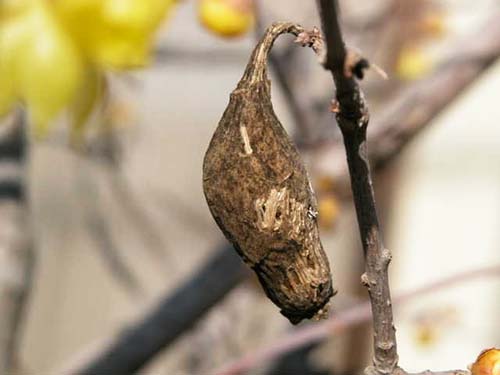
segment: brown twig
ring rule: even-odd
[[[373,315],[374,349],[373,367],[366,370],[375,374],[391,374],[397,368],[398,358],[391,300],[388,277],[388,268],[391,258],[391,252],[384,247],[376,210],[366,146],[366,132],[369,118],[368,111],[363,95],[354,77],[356,73],[356,66],[360,61],[350,61],[349,56],[344,44],[338,20],[337,5],[334,0],[318,0],[318,4],[326,46],[326,55],[324,63],[324,67],[332,73],[337,91],[336,95],[338,104],[337,121],[343,135],[351,181],[351,185],[366,263],[362,281],[368,288]]]
[[[322,340],[333,334],[337,334],[355,325],[369,320],[371,316],[370,302],[366,301],[342,311],[336,312],[326,321],[303,327],[296,330],[275,342],[255,352],[246,354],[245,356],[214,371],[215,375],[235,375],[243,373],[259,365],[277,358],[281,355],[290,351],[317,341]],[[500,264],[496,265],[464,271],[412,290],[396,294],[394,298],[394,304],[396,308],[422,296],[476,279],[490,277],[500,277]],[[431,372],[427,371],[420,374],[454,374],[458,371],[438,372]]]

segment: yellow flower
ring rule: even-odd
[[[44,2],[34,1],[30,6],[17,13],[11,18],[3,20],[0,31],[0,99],[0,115],[4,114],[11,109],[17,100],[23,100],[29,108],[33,120],[39,127],[44,128],[47,124],[73,97],[81,82],[83,66],[80,54],[70,38],[61,28]]]
[[[239,36],[247,32],[253,26],[254,20],[254,16],[252,10],[252,4],[250,0],[200,0],[198,11],[200,22],[209,30],[221,36],[228,37],[232,37]]]
[[[500,349],[493,348],[484,351],[479,355],[475,363],[471,367],[472,375],[500,375]]]
[[[331,229],[334,227],[340,215],[340,207],[336,197],[332,193],[326,194],[319,199],[318,203],[319,219],[319,223],[320,227],[326,230]]]
[[[421,21],[420,28],[423,33],[427,36],[437,38],[441,37],[445,34],[446,30],[445,15],[443,12],[435,11],[429,13],[425,15]]]
[[[28,108],[37,134],[43,134],[51,120],[65,107],[70,107],[74,125],[80,127],[100,95],[102,78],[106,69],[129,69],[147,64],[153,41],[153,35],[162,20],[174,4],[176,0],[1,0],[0,5],[0,116],[5,115],[17,101],[23,101]]]
[[[65,27],[71,34],[88,59],[104,69],[125,69],[147,65],[149,61],[149,53],[152,42],[152,35],[174,4],[176,0],[52,0],[54,8]]]
[[[430,72],[432,67],[432,62],[430,57],[419,47],[404,47],[400,52],[396,64],[395,71],[398,77],[404,80],[415,80],[424,76]]]

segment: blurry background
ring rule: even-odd
[[[109,75],[109,96],[103,112],[92,116],[84,147],[77,150],[68,145],[64,121],[42,141],[29,140],[26,183],[30,208],[25,214],[31,226],[34,263],[31,287],[21,326],[17,371],[26,374],[60,373],[84,367],[109,343],[185,285],[216,256],[227,253],[224,239],[209,214],[201,187],[201,166],[205,150],[245,66],[257,36],[271,21],[286,20],[298,22],[309,28],[319,24],[314,1],[259,1],[256,28],[236,39],[224,39],[209,32],[197,20],[198,1],[182,1],[158,35],[155,63],[142,71]],[[494,62],[500,52],[499,1],[490,0],[379,0],[362,3],[346,0],[340,2],[347,41],[389,74],[386,81],[370,70],[362,83],[372,114],[368,146],[374,153],[375,187],[387,247],[392,250],[391,285],[396,294],[453,274],[499,263],[500,193],[500,105],[500,64]],[[332,301],[332,314],[367,298],[358,278],[363,271],[362,252],[346,176],[339,135],[328,107],[334,95],[330,79],[309,51],[292,45],[290,36],[278,41],[271,67],[273,103],[278,117],[303,150],[319,200],[322,240],[330,260],[338,295]],[[273,342],[294,329],[263,294],[257,282],[228,254],[214,275],[221,285],[213,309],[197,294],[182,294],[189,304],[174,301],[170,308],[197,305],[206,312],[139,371],[146,374],[209,374],[225,364]],[[406,370],[466,368],[482,349],[500,345],[500,280],[488,280],[455,285],[404,304],[396,313],[401,364]],[[360,325],[271,363],[255,363],[254,374],[358,374],[370,359],[371,336],[369,325]],[[155,328],[159,332],[168,331],[187,315],[181,312]],[[203,296],[214,291],[203,282],[194,288]],[[6,132],[16,118],[4,119]],[[28,235],[24,223],[19,236]]]

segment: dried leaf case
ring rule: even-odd
[[[203,187],[207,202],[215,221],[246,263],[255,271],[268,297],[281,309],[281,313],[295,324],[306,318],[311,318],[322,313],[330,298],[334,294],[328,260],[320,241],[317,220],[317,205],[306,170],[298,152],[273,111],[270,94],[270,83],[267,78],[266,61],[270,49],[277,36],[285,32],[297,33],[301,32],[294,24],[282,23],[271,26],[255,49],[240,82],[231,95],[229,104],[213,136],[205,156],[203,166]]]

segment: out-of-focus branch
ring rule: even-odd
[[[213,257],[196,272],[194,276],[175,291],[161,300],[159,304],[139,321],[123,331],[111,344],[98,353],[96,357],[86,359],[84,363],[77,364],[65,369],[63,373],[74,374],[126,374],[135,372],[153,358],[157,353],[166,348],[190,328],[241,281],[246,277],[247,271],[243,264],[234,251],[229,245],[219,249]]]
[[[366,137],[369,115],[363,95],[355,78],[356,75],[361,76],[360,70],[367,67],[367,62],[361,59],[351,60],[344,44],[338,20],[337,3],[333,0],[317,0],[318,7],[325,36],[326,52],[324,67],[332,73],[336,89],[336,102],[338,106],[335,110],[338,124],[343,135],[351,181],[351,185],[365,258],[365,272],[362,277],[363,284],[368,288],[373,316],[374,348],[373,367],[367,369],[367,373],[380,374],[390,374],[397,368],[398,356],[388,276],[388,268],[392,255],[383,245],[381,232],[377,215],[367,154]]]
[[[440,112],[450,104],[467,86],[473,82],[500,57],[500,24],[498,20],[499,12],[481,30],[459,42],[453,56],[460,56],[460,58],[454,58],[435,71],[432,75],[411,87],[399,95],[375,126],[371,141],[374,146],[369,153],[370,160],[373,160],[374,168],[382,167],[398,155],[405,145],[427,125]],[[464,53],[463,45],[472,46],[468,51]]]
[[[248,353],[240,359],[223,366],[213,373],[217,375],[235,375],[244,373],[257,366],[275,359],[286,353],[296,349],[324,339],[331,335],[339,333],[357,324],[368,321],[371,316],[370,302],[366,301],[341,311],[336,312],[326,321],[296,329],[291,333],[271,344],[254,352]],[[500,264],[464,271],[409,291],[395,294],[394,304],[396,308],[425,295],[429,294],[478,279],[485,278],[500,278]],[[421,374],[445,374],[462,373],[458,371],[444,372],[427,372]]]
[[[164,242],[155,224],[143,210],[129,186],[121,171],[121,150],[116,132],[111,128],[105,130],[96,140],[85,148],[77,149],[80,158],[79,179],[77,186],[81,192],[82,209],[85,223],[98,251],[114,279],[133,297],[144,297],[144,291],[137,277],[123,255],[123,249],[117,248],[103,205],[96,172],[99,168],[105,171],[106,181],[111,189],[113,200],[119,202],[118,206],[136,234],[140,236],[143,244],[142,249],[150,253],[157,263],[166,268],[170,265],[167,260]]]
[[[234,66],[235,63],[239,64],[247,59],[247,55],[243,50],[239,50],[232,48],[225,48],[221,47],[215,48],[205,48],[201,50],[187,47],[165,46],[160,45],[155,52],[155,64],[159,65],[176,63],[185,66],[202,65],[204,66],[216,64],[218,66],[225,65],[230,66]]]
[[[335,375],[337,372],[332,372],[326,369],[322,369],[315,366],[310,357],[312,353],[320,345],[317,343],[311,343],[309,344],[286,353],[280,358],[276,362],[266,373],[266,375],[300,374],[315,375]]]
[[[26,143],[25,134],[26,120],[23,112],[19,110],[14,113],[10,119],[11,124],[2,124],[0,139],[0,374],[13,373],[19,365],[17,356],[21,330],[21,325],[27,298],[31,289],[34,258],[30,226],[28,220],[28,211],[25,187],[26,173]]]
[[[163,266],[167,267],[170,265],[166,250],[166,245],[155,223],[147,214],[141,206],[137,199],[128,182],[123,175],[121,163],[121,149],[116,131],[111,128],[103,132],[100,136],[98,141],[86,150],[83,156],[91,160],[97,161],[100,167],[104,167],[106,172],[106,176],[113,195],[114,200],[118,202],[119,206],[123,213],[130,223],[136,234],[140,236],[144,244],[144,250],[150,253],[153,258]]]
[[[462,370],[458,370],[442,371],[436,372],[428,370],[418,373],[408,373],[400,369],[397,369],[394,374],[397,375],[470,375],[469,371]]]
[[[496,12],[487,24],[478,31],[457,42],[457,47],[450,52],[451,59],[426,78],[413,84],[398,94],[396,98],[381,115],[373,121],[368,156],[374,170],[382,169],[398,156],[407,144],[417,135],[444,109],[500,57],[500,25],[498,21],[500,14]],[[311,151],[316,154],[316,164],[321,173],[326,173],[337,181],[346,183],[348,173],[342,160],[343,156],[340,150],[340,144],[332,142],[307,146],[317,149]],[[465,52],[463,45],[472,46]],[[344,186],[340,183],[337,186]]]
[[[140,297],[144,295],[144,291],[139,281],[131,268],[127,263],[123,255],[117,247],[111,233],[111,229],[107,220],[96,176],[85,162],[85,160],[81,160],[78,170],[78,181],[77,186],[80,193],[80,201],[84,222],[93,241],[95,242],[96,248],[109,270],[110,274],[125,291],[134,297]]]
[[[291,76],[289,73],[290,69],[289,68],[290,60],[286,61],[274,52],[271,52],[269,59],[269,63],[275,74],[276,79],[280,86],[283,94],[287,102],[290,112],[294,119],[296,127],[298,131],[297,137],[306,142],[310,137],[310,131],[311,127],[308,115],[309,112],[304,104],[300,100],[299,96],[294,91],[290,81]]]

